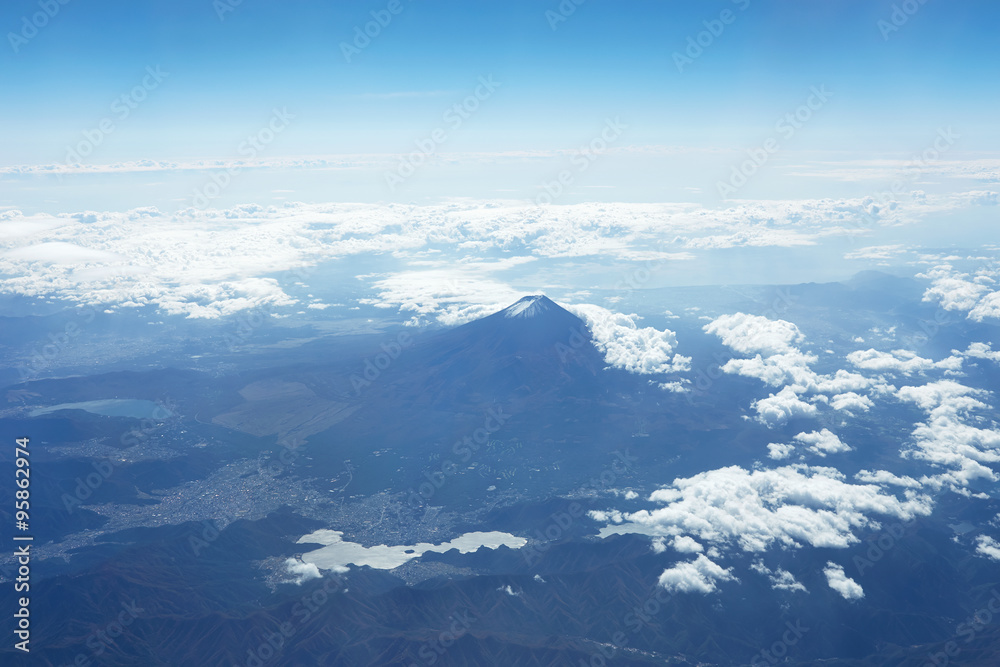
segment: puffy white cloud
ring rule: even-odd
[[[682,379],[683,380],[663,383],[658,383],[658,387],[659,389],[673,393],[685,393],[691,391],[690,386],[690,380]]]
[[[967,311],[967,318],[979,322],[988,318],[995,319],[1000,318],[1000,292],[990,287],[996,284],[996,274],[988,269],[981,269],[976,276],[956,271],[951,264],[944,264],[918,276],[932,280],[932,285],[925,291],[923,299],[927,301],[937,301],[944,310]]]
[[[859,374],[850,372],[840,368],[832,375],[822,375],[816,374],[810,370],[810,375],[802,386],[808,391],[822,394],[835,395],[865,389],[880,390],[878,386],[870,380]]]
[[[751,407],[757,411],[759,421],[769,426],[776,426],[792,418],[803,417],[814,417],[818,412],[816,406],[801,400],[798,395],[792,387],[786,387],[776,394],[771,394],[766,398],[754,402]]]
[[[321,578],[322,576],[316,564],[303,562],[294,558],[288,558],[285,562],[285,566],[286,570],[293,578],[291,582],[299,585],[312,579]],[[347,571],[347,568],[342,568],[342,571]]]
[[[988,536],[984,535],[977,536],[977,541],[976,553],[985,556],[994,560],[1000,560],[1000,543]]]
[[[759,354],[747,359],[731,359],[723,367],[724,372],[755,378],[771,386],[777,387],[785,385],[792,385],[800,387],[799,391],[805,391],[807,387],[814,386],[818,379],[817,375],[810,370],[809,366],[817,360],[815,356],[796,351],[788,353],[772,355],[764,357]]]
[[[786,459],[795,451],[795,446],[790,444],[772,443],[767,445],[769,458],[776,460],[781,460]]]
[[[959,355],[970,358],[984,359],[1000,363],[1000,351],[993,351],[990,344],[979,342],[975,342],[970,344],[965,352],[960,352],[957,350],[952,350],[952,355]]]
[[[758,412],[757,419],[768,426],[775,426],[794,417],[810,417],[819,414],[815,401],[829,402],[829,394],[840,396],[835,409],[864,409],[871,402],[855,392],[873,387],[873,381],[861,375],[841,369],[830,375],[817,374],[810,366],[818,360],[815,355],[801,351],[796,345],[804,341],[804,336],[795,324],[782,320],[772,320],[759,316],[737,313],[719,317],[704,327],[705,331],[716,335],[727,345],[739,353],[755,355],[747,358],[729,360],[722,368],[723,372],[756,378],[771,386],[783,388],[779,391],[755,402],[752,407]],[[813,402],[802,400],[801,395],[814,394]]]
[[[183,315],[189,318],[203,318],[212,319],[255,308],[289,306],[298,302],[284,293],[276,280],[268,278],[246,278],[239,280],[205,284],[179,286],[163,293],[153,301],[168,315]],[[119,305],[127,306],[135,302],[146,303],[141,299]]]
[[[932,286],[926,290],[923,299],[927,301],[938,301],[945,310],[971,310],[990,289],[986,286],[969,280],[968,274],[953,272],[951,265],[943,265],[919,276],[932,279]]]
[[[816,431],[805,433],[800,433],[794,436],[794,440],[804,445],[811,451],[819,456],[824,457],[829,454],[851,451],[851,448],[840,440],[838,436],[825,428],[818,432]]]
[[[872,514],[904,519],[930,513],[932,505],[928,497],[911,493],[904,501],[885,492],[877,486],[846,483],[842,474],[831,468],[793,465],[770,470],[748,470],[735,466],[704,472],[689,478],[675,479],[671,486],[652,492],[649,501],[662,503],[663,507],[630,513],[612,512],[591,512],[590,517],[607,522],[615,513],[620,520],[601,529],[601,535],[636,533],[667,537],[688,536],[719,547],[734,546],[748,552],[761,552],[773,546],[797,548],[805,544],[817,547],[843,548],[859,541],[854,530],[878,525]]]
[[[960,371],[962,366],[962,357],[957,355],[951,356],[937,362],[919,356],[912,351],[900,349],[894,350],[890,353],[882,352],[872,349],[855,351],[848,354],[847,359],[856,367],[870,371],[899,373],[908,376],[918,373],[924,373],[933,369],[941,369],[952,373]]]
[[[874,404],[868,396],[862,395],[855,392],[846,392],[841,394],[837,394],[832,397],[829,404],[834,409],[851,414],[858,412],[866,412],[872,408]]]
[[[617,510],[606,511],[602,510],[592,510],[587,514],[597,521],[602,522],[608,522],[618,524],[623,523],[625,515],[621,512]]]
[[[721,338],[724,344],[742,354],[763,354],[768,356],[798,352],[794,345],[804,340],[804,336],[795,324],[782,320],[771,320],[765,317],[738,313],[721,316],[704,327],[705,331]]]
[[[704,551],[703,546],[691,537],[684,535],[676,535],[671,542],[671,546],[677,551],[681,553],[700,553]]]
[[[914,403],[923,410],[930,412],[946,413],[952,415],[978,408],[987,407],[975,396],[983,396],[987,392],[962,385],[953,380],[942,380],[923,385],[907,386],[900,388],[897,392],[897,397],[902,400]]]
[[[702,554],[693,561],[679,563],[673,567],[665,570],[659,577],[659,584],[672,593],[697,593],[708,594],[717,590],[716,582],[733,580],[732,569],[723,568]]]
[[[994,291],[984,296],[980,301],[969,313],[968,318],[981,323],[984,319],[1000,319],[1000,291]]]
[[[847,600],[856,600],[864,597],[864,592],[861,586],[851,578],[847,577],[843,567],[832,562],[828,562],[824,570],[829,586]]]
[[[565,307],[584,319],[596,345],[605,355],[605,360],[610,366],[623,369],[631,373],[656,374],[690,370],[690,359],[674,352],[677,343],[676,334],[668,329],[661,331],[651,327],[640,328],[635,324],[634,315],[623,315],[592,304],[578,304]]]
[[[660,537],[653,539],[651,543],[651,547],[654,553],[659,554],[664,553],[667,549],[664,538]]]
[[[1000,431],[978,427],[968,423],[974,411],[986,409],[987,405],[980,399],[986,396],[987,392],[962,385],[952,380],[941,380],[923,385],[901,387],[896,394],[900,400],[913,403],[927,414],[928,420],[917,425],[912,435],[912,443],[901,452],[904,457],[925,461],[936,467],[948,469],[945,473],[921,478],[922,483],[937,487],[944,487],[962,493],[973,479],[998,480],[997,475],[988,465],[1000,462]]]

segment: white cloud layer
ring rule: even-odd
[[[975,342],[970,344],[966,351],[962,352],[955,350],[951,351],[953,355],[959,355],[967,358],[982,359],[1000,363],[1000,351],[993,351],[990,344],[979,342]]]
[[[927,421],[918,424],[913,432],[910,444],[901,452],[904,457],[925,461],[938,468],[944,468],[947,472],[922,478],[921,482],[938,488],[945,487],[960,493],[973,481],[979,479],[997,481],[997,475],[989,466],[1000,462],[1000,430],[979,427],[968,422],[975,419],[974,411],[989,408],[982,400],[989,392],[962,385],[952,380],[941,380],[923,385],[902,387],[895,394],[900,400],[914,404],[926,413]]]
[[[923,299],[930,302],[938,302],[944,310],[966,311],[968,319],[979,322],[989,319],[1000,319],[1000,292],[997,288],[997,271],[987,267],[982,267],[973,275],[955,270],[951,264],[942,264],[920,276],[931,280],[932,284],[925,292]]]
[[[962,367],[962,356],[954,355],[937,362],[919,356],[914,352],[902,349],[894,350],[888,353],[870,349],[855,351],[848,354],[847,358],[855,367],[869,371],[898,373],[908,376],[925,373],[935,369],[943,370],[947,373],[958,373]]]
[[[907,252],[905,246],[898,244],[874,246],[863,247],[855,251],[846,253],[843,258],[847,259],[882,260],[889,260],[893,259],[899,255]]]
[[[295,300],[269,279],[279,271],[307,271],[324,262],[365,254],[392,256],[405,261],[400,274],[423,268],[445,268],[464,257],[496,253],[519,260],[535,258],[600,258],[611,261],[685,262],[695,258],[699,249],[775,246],[790,247],[817,243],[826,236],[853,234],[873,219],[896,225],[903,209],[879,210],[866,200],[822,200],[739,202],[722,209],[691,203],[596,203],[544,206],[512,201],[457,201],[421,206],[409,204],[309,204],[291,201],[279,206],[243,205],[222,210],[186,208],[170,214],[151,207],[117,211],[25,215],[17,209],[0,210],[0,292],[32,296],[48,296],[98,306],[149,304],[187,317],[212,318],[266,304],[280,307],[294,305]],[[142,161],[113,167],[110,171],[149,171],[226,168],[224,160],[189,164]],[[339,169],[349,165],[341,157],[335,160],[292,161],[261,167]],[[53,169],[12,167],[7,173],[53,173]],[[977,297],[985,296],[985,286],[978,286]]]
[[[719,337],[724,344],[741,354],[754,356],[747,358],[730,359],[722,368],[724,372],[755,378],[773,387],[782,387],[779,391],[754,402],[751,407],[757,412],[757,420],[769,426],[775,426],[793,418],[817,416],[819,412],[816,402],[828,403],[835,409],[847,411],[864,411],[870,407],[871,401],[857,392],[875,387],[875,382],[861,375],[841,369],[830,375],[817,374],[811,367],[818,359],[815,355],[801,351],[797,346],[806,338],[794,323],[741,313],[719,316],[704,327],[705,331]]]
[[[408,323],[416,326],[428,324],[432,319],[447,326],[459,325],[491,314],[509,306],[524,296],[524,292],[487,276],[491,268],[481,263],[474,268],[458,265],[449,269],[420,270],[400,272],[374,282],[373,287],[378,293],[377,297],[361,299],[360,303],[373,305],[382,308],[394,308],[404,313],[414,313]]]

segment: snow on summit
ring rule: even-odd
[[[524,297],[504,310],[503,313],[506,318],[527,318],[535,316],[551,309],[553,302],[543,295],[531,295]]]

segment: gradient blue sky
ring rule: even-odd
[[[147,65],[161,65],[171,76],[129,125],[129,136],[108,150],[108,158],[213,156],[230,148],[227,136],[234,127],[258,125],[272,106],[286,106],[298,114],[303,131],[282,149],[299,153],[355,153],[393,151],[437,121],[442,109],[471,89],[480,75],[493,73],[504,91],[455,147],[482,151],[571,147],[604,116],[622,115],[636,127],[632,142],[715,146],[769,126],[786,108],[797,105],[810,85],[824,83],[838,95],[835,121],[811,140],[825,148],[879,145],[890,148],[929,127],[950,123],[983,132],[983,148],[996,149],[1000,46],[995,30],[1000,8],[995,2],[930,1],[885,42],[876,21],[891,16],[893,1],[843,0],[832,3],[752,0],[744,12],[731,2],[586,2],[553,32],[543,12],[558,2],[403,2],[403,10],[368,47],[348,64],[337,46],[387,2],[268,2],[245,0],[220,22],[210,0],[180,0],[172,3],[70,2],[18,53],[0,48],[5,126],[23,128],[6,139],[2,158],[7,164],[45,162],[90,121],[102,118],[111,100],[137,83]],[[670,56],[725,7],[738,17],[682,75]],[[38,10],[37,1],[5,2],[3,28],[17,32],[21,17]],[[375,98],[398,92],[425,93],[425,97]]]
[[[702,0],[444,2],[400,0],[402,10],[348,63],[340,47],[391,1],[333,2],[243,0],[220,20],[217,0],[163,2],[15,0],[1,10],[0,91],[0,291],[129,304],[136,294],[173,312],[208,309],[215,316],[263,300],[281,304],[286,296],[260,276],[327,261],[357,277],[360,291],[392,305],[452,293],[457,285],[496,306],[523,289],[610,287],[633,264],[663,259],[654,285],[839,280],[862,268],[900,265],[910,273],[994,242],[1000,191],[998,3],[951,0]],[[267,125],[275,108],[294,114],[287,127],[236,175],[241,142]],[[446,135],[426,162],[400,185],[390,187],[386,177],[438,128]],[[460,127],[449,127],[443,114],[474,91],[483,76],[501,84]],[[169,74],[126,118],[115,118],[114,101],[140,84],[150,67]],[[778,135],[776,120],[802,107],[815,87],[832,92],[792,137]],[[609,118],[627,125],[606,152],[581,165],[576,151],[600,135]],[[76,168],[65,167],[66,153],[108,118],[114,128]],[[719,188],[770,140],[781,145],[731,194]],[[58,7],[58,13],[15,51],[10,40],[43,3]],[[910,157],[931,148],[946,131],[957,136],[917,170],[907,168]],[[680,73],[673,57],[701,34],[704,52]],[[704,25],[725,13],[733,19],[711,40]],[[554,30],[546,13],[576,7]],[[878,23],[891,20],[908,16],[886,39]]]
[[[450,153],[572,149],[594,138],[606,118],[619,117],[630,125],[624,144],[734,149],[755,146],[772,134],[775,120],[803,103],[811,85],[824,85],[836,95],[809,126],[783,148],[852,158],[922,150],[939,126],[962,128],[962,151],[990,153],[1000,149],[1000,129],[997,124],[1000,49],[995,30],[1000,8],[995,2],[930,0],[885,41],[877,21],[891,18],[895,2],[886,0],[839,0],[831,3],[757,0],[689,2],[587,0],[553,31],[545,12],[559,9],[558,1],[461,2],[401,0],[403,10],[348,64],[339,46],[388,2],[243,1],[220,20],[211,0],[148,3],[72,0],[16,54],[6,38],[0,52],[1,119],[9,130],[0,141],[0,166],[50,164],[65,160],[66,148],[110,114],[110,103],[142,80],[146,66],[159,66],[170,75],[86,160],[91,163],[235,157],[240,140],[266,123],[273,107],[286,108],[296,116],[294,125],[267,149],[266,158],[406,152],[441,123],[442,112],[474,90],[478,77],[490,74],[503,85],[441,149]],[[737,17],[681,74],[672,56],[725,9]],[[5,34],[21,32],[22,18],[39,11],[38,1],[6,1],[0,19]],[[633,191],[627,198],[663,198],[647,173],[645,192]],[[650,170],[636,163],[634,173]]]

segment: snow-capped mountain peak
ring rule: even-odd
[[[530,318],[550,310],[555,304],[549,299],[543,295],[530,295],[522,298],[504,310],[502,311],[505,318]]]

